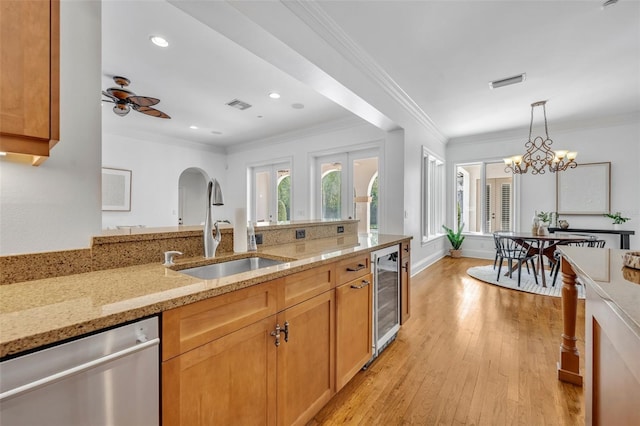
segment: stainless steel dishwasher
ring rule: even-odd
[[[159,350],[158,317],[152,317],[75,340],[0,362],[0,426],[76,425],[159,425]]]

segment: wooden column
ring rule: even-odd
[[[577,310],[577,300],[576,275],[570,265],[563,257],[561,260],[562,282],[563,280],[562,297],[563,327],[562,342],[560,346],[560,360],[558,363],[558,379],[567,382],[582,386],[583,378],[580,374],[579,365],[580,356],[576,344],[577,339],[575,334]]]

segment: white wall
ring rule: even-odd
[[[556,124],[550,123],[549,132],[556,148],[564,148],[578,151],[577,163],[611,162],[611,210],[623,212],[632,221],[625,223],[625,228],[636,231],[636,235],[630,238],[632,250],[640,248],[640,161],[640,125],[637,115],[604,119],[597,123],[576,123]],[[519,130],[488,135],[481,135],[453,140],[447,145],[447,166],[449,171],[453,170],[453,165],[460,162],[501,160],[505,156],[523,152],[528,132],[525,128]],[[556,211],[556,174],[534,175],[529,173],[516,178],[515,188],[519,193],[516,199],[519,213],[516,224],[517,230],[528,231],[535,211]],[[610,220],[600,215],[561,215],[562,219],[568,220],[572,228],[613,229]],[[485,238],[475,237],[468,239],[463,247],[463,255],[493,258],[493,242],[487,242]],[[619,236],[598,235],[607,241],[606,247],[619,248]],[[448,215],[453,218],[453,188],[450,184],[448,188]]]
[[[230,208],[245,207],[248,199],[247,188],[247,168],[290,160],[292,165],[292,220],[316,218],[317,214],[314,210],[312,177],[315,167],[314,160],[315,156],[336,152],[374,147],[385,148],[385,132],[359,120],[306,133],[300,133],[243,145],[230,149],[228,154],[227,189],[223,188],[225,196],[225,205]],[[393,168],[391,164],[383,166]],[[384,189],[380,188],[381,194]]]
[[[131,212],[102,212],[102,227],[106,229],[121,225],[143,225],[149,227],[178,226],[179,198],[179,179],[183,171],[193,167],[200,168],[212,178],[217,178],[220,182],[226,202],[226,160],[224,154],[208,150],[202,145],[180,141],[173,143],[159,142],[104,133],[102,148],[102,166],[107,167],[132,170],[132,179]],[[204,205],[201,219],[204,221]]]
[[[101,89],[101,4],[93,1],[81,2],[62,1],[60,6],[61,22],[60,75],[60,142],[53,148],[50,158],[38,167],[6,161],[0,161],[0,255],[70,249],[89,246],[89,236],[99,233],[101,228],[101,190],[100,186],[101,142],[100,104],[97,100]]]

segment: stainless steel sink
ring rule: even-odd
[[[249,271],[285,263],[285,261],[259,257],[251,257],[234,260],[225,261],[208,265],[179,270],[179,272],[201,279],[211,279],[223,277]]]

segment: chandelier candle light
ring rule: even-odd
[[[567,170],[567,168],[574,168],[578,166],[574,159],[577,157],[577,152],[570,152],[566,150],[561,150],[553,151],[550,147],[553,143],[548,134],[548,128],[546,114],[546,101],[540,101],[531,104],[531,121],[528,141],[525,143],[526,151],[525,155],[517,155],[504,159],[505,165],[505,172],[512,172],[515,174],[525,174],[531,166],[533,175],[546,173],[545,166],[551,173]],[[532,138],[534,107],[542,106],[543,110],[545,131],[545,138],[539,136]]]

